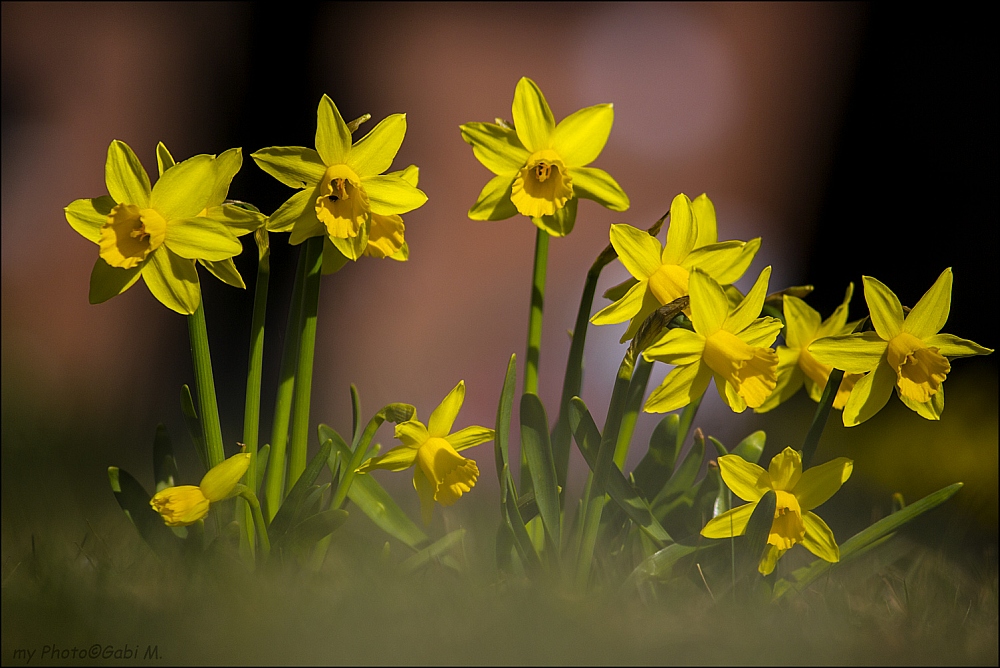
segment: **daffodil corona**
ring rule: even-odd
[[[737,241],[718,242],[716,215],[712,201],[704,193],[692,202],[684,193],[676,196],[671,204],[670,219],[665,246],[644,231],[625,224],[611,225],[610,240],[624,266],[634,277],[605,293],[605,297],[613,297],[617,300],[593,316],[591,322],[597,325],[613,324],[631,320],[621,339],[622,343],[634,337],[639,327],[654,310],[688,294],[689,273],[697,267],[722,285],[730,284],[740,278],[749,266],[760,246],[760,237],[747,242]]]
[[[766,550],[759,564],[759,571],[766,576],[772,572],[778,559],[795,544],[801,544],[818,557],[829,562],[839,562],[840,553],[832,531],[824,521],[811,511],[829,499],[849,478],[853,470],[853,462],[845,458],[839,458],[803,472],[800,453],[787,447],[772,459],[767,470],[736,455],[725,455],[718,459],[721,474],[725,483],[734,494],[748,503],[723,513],[710,520],[700,532],[705,538],[726,538],[743,535],[756,505],[766,492],[773,490],[777,498],[774,518],[768,537]]]
[[[951,369],[950,358],[990,354],[993,350],[949,334],[939,333],[946,322],[950,311],[953,272],[948,267],[905,317],[901,303],[892,291],[878,280],[867,276],[863,277],[865,294],[874,331],[826,337],[814,341],[807,350],[820,362],[841,369],[848,373],[865,374],[855,385],[843,413],[843,423],[847,426],[854,426],[871,418],[886,404],[894,387],[903,403],[926,419],[939,420],[944,408],[944,382]]]
[[[428,197],[416,187],[416,168],[385,174],[399,150],[406,131],[406,114],[392,114],[356,143],[352,144],[351,130],[330,98],[324,95],[320,102],[317,114],[316,149],[301,147],[268,147],[251,155],[261,168],[286,185],[301,190],[282,205],[268,220],[268,231],[291,232],[290,243],[299,244],[311,237],[325,236],[327,240],[325,254],[339,253],[344,259],[324,258],[326,272],[341,267],[346,259],[355,260],[364,255],[405,259],[404,226],[400,215],[422,206]]]
[[[155,494],[149,504],[161,515],[168,526],[185,526],[193,524],[206,516],[211,504],[230,497],[249,466],[251,459],[251,453],[239,453],[210,469],[205,475],[198,486],[189,485],[168,487]]]
[[[777,348],[779,361],[777,373],[777,385],[774,392],[756,412],[763,413],[771,410],[791,397],[804,385],[810,398],[819,403],[833,367],[819,362],[807,350],[814,340],[828,336],[848,334],[855,328],[858,322],[847,323],[849,303],[853,294],[853,282],[847,289],[844,301],[827,320],[821,322],[821,315],[799,298],[789,295],[783,296],[783,309],[786,322],[785,345]],[[846,374],[839,385],[832,408],[843,409],[856,382],[861,378],[862,374]]]
[[[461,126],[462,138],[472,146],[476,158],[496,176],[487,183],[468,215],[472,220],[503,220],[519,213],[530,218],[535,225],[554,236],[563,236],[571,232],[575,223],[577,198],[590,199],[614,211],[623,211],[629,208],[629,199],[614,179],[605,171],[587,166],[596,159],[604,147],[612,127],[614,115],[612,104],[595,105],[578,111],[556,124],[551,110],[542,92],[531,79],[521,78],[516,87],[512,109],[514,128],[504,123],[468,123]]]
[[[735,412],[761,406],[776,386],[777,355],[770,345],[776,340],[782,321],[769,317],[758,318],[766,295],[770,267],[765,267],[753,287],[738,306],[731,308],[725,290],[712,278],[697,268],[691,272],[689,285],[691,319],[694,331],[681,328],[670,329],[642,354],[649,361],[659,361],[676,365],[660,386],[651,393],[644,408],[646,412],[668,412],[685,406],[702,396],[713,376],[722,400]]]
[[[75,200],[64,211],[71,226],[84,237],[98,245],[99,257],[90,276],[90,303],[101,303],[125,291],[142,276],[151,293],[168,308],[185,315],[193,314],[201,302],[200,285],[195,261],[223,262],[240,253],[242,246],[233,231],[224,223],[204,216],[206,208],[221,190],[228,189],[228,181],[220,176],[219,161],[212,155],[196,155],[166,170],[152,187],[146,172],[132,150],[123,142],[114,140],[109,147],[104,175],[109,195],[96,198]]]
[[[403,444],[378,457],[370,459],[358,469],[358,473],[366,473],[374,469],[400,471],[414,466],[413,484],[421,502],[422,519],[426,525],[431,521],[434,501],[448,507],[474,487],[479,477],[479,470],[475,462],[462,456],[458,452],[494,439],[494,430],[479,426],[472,426],[450,433],[465,396],[464,380],[460,382],[432,413],[426,426],[415,418],[397,425],[394,434]]]

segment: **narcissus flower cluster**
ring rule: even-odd
[[[606,171],[588,166],[603,150],[612,126],[614,116],[612,104],[599,104],[579,110],[556,124],[553,113],[540,89],[531,79],[521,78],[516,87],[512,106],[513,128],[505,123],[468,123],[461,126],[462,138],[472,146],[475,157],[495,175],[483,189],[468,215],[472,220],[503,220],[519,213],[530,218],[535,225],[554,236],[566,236],[574,227],[579,197],[590,199],[614,211],[626,211],[630,200],[615,180]]]
[[[760,274],[752,289],[735,308],[731,307],[726,291],[710,276],[698,269],[691,271],[689,284],[691,321],[695,331],[679,328],[670,329],[656,342],[643,352],[644,358],[676,365],[660,386],[651,393],[644,407],[644,411],[660,413],[682,408],[701,397],[713,376],[721,398],[735,412],[761,406],[776,386],[778,357],[771,345],[781,329],[781,321],[771,317],[759,317],[766,294],[770,270],[768,266]]]
[[[267,229],[273,232],[291,232],[290,243],[299,244],[311,237],[324,236],[327,241],[323,260],[327,273],[343,265],[346,259],[355,260],[365,255],[405,260],[408,252],[405,245],[403,220],[400,215],[422,206],[428,199],[416,186],[417,168],[383,174],[391,165],[402,143],[406,130],[405,114],[391,114],[357,142],[352,144],[351,130],[330,98],[324,95],[318,107],[315,149],[300,147],[268,147],[251,155],[259,167],[286,185],[300,190],[282,205],[269,219]]]
[[[479,477],[479,470],[475,462],[458,454],[465,449],[493,440],[496,432],[486,427],[472,426],[450,433],[465,398],[465,383],[461,380],[432,413],[426,426],[415,418],[397,425],[394,434],[403,444],[378,457],[372,458],[358,469],[358,473],[366,473],[374,469],[401,471],[414,466],[413,484],[421,502],[422,519],[426,525],[431,521],[434,501],[448,507],[474,487]]]
[[[748,503],[722,513],[709,521],[701,531],[701,535],[708,538],[726,538],[743,535],[753,511],[766,492],[774,490],[777,498],[774,519],[767,540],[767,548],[759,564],[759,572],[766,575],[772,572],[778,559],[795,544],[801,544],[816,556],[829,562],[839,562],[840,552],[832,531],[824,521],[811,511],[829,499],[849,478],[853,470],[853,461],[841,457],[803,472],[800,452],[786,448],[772,459],[767,470],[736,455],[725,455],[718,459],[721,475],[725,483],[734,494]]]
[[[990,354],[993,350],[953,335],[940,333],[950,313],[953,272],[948,267],[905,317],[900,299],[878,279],[863,276],[865,296],[874,331],[832,336],[817,340],[807,350],[818,361],[854,374],[865,374],[855,385],[843,413],[843,423],[847,426],[854,426],[871,418],[885,405],[894,389],[905,405],[926,419],[939,420],[944,407],[944,382],[951,369],[950,358]]]
[[[101,303],[125,291],[142,277],[150,291],[165,306],[182,314],[193,314],[201,302],[200,285],[195,262],[225,263],[243,250],[237,234],[226,222],[208,217],[209,208],[221,206],[233,174],[239,169],[239,150],[221,160],[209,155],[198,155],[164,169],[161,176],[151,187],[147,173],[130,147],[117,139],[109,147],[104,177],[110,195],[95,198],[74,200],[64,211],[71,226],[84,237],[98,245],[99,254],[90,279],[90,303]]]
[[[225,460],[208,471],[197,486],[189,485],[168,487],[155,494],[149,504],[161,515],[168,526],[187,526],[203,519],[208,512],[211,504],[231,497],[251,463],[251,453],[240,453]]]

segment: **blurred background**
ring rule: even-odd
[[[607,146],[594,165],[610,172],[630,196],[633,207],[620,215],[584,200],[573,234],[550,245],[541,366],[541,395],[554,421],[572,329],[587,268],[606,244],[612,222],[647,227],[668,209],[673,195],[709,193],[718,211],[720,240],[763,237],[762,249],[740,286],[746,289],[765,265],[774,265],[771,286],[816,285],[810,301],[826,318],[855,281],[851,318],[865,315],[861,274],[877,276],[911,306],[948,265],[956,272],[952,314],[944,330],[995,348],[996,214],[988,193],[996,191],[996,49],[991,40],[969,38],[968,18],[944,13],[901,19],[892,9],[864,4],[614,4],[303,3],[290,13],[277,4],[89,3],[2,3],[2,404],[3,558],[25,551],[33,534],[64,530],[82,535],[84,522],[118,513],[105,476],[109,464],[126,468],[152,489],[151,445],[157,422],[169,425],[187,483],[201,476],[178,409],[180,385],[193,382],[185,320],[157,303],[141,283],[104,305],[88,305],[88,280],[97,250],[67,225],[62,210],[72,199],[105,195],[103,166],[110,141],[125,140],[155,174],[154,147],[163,140],[178,159],[242,146],[246,161],[229,194],[272,213],[292,192],[256,168],[248,154],[267,145],[314,145],[316,106],[327,92],[347,119],[373,114],[363,133],[390,113],[406,112],[408,132],[393,169],[416,163],[429,203],[404,217],[412,257],[406,264],[365,258],[322,281],[312,417],[345,433],[351,429],[349,384],[357,384],[366,418],[389,401],[413,403],[423,419],[461,378],[469,391],[456,427],[492,424],[509,354],[524,355],[535,228],[526,219],[474,223],[465,214],[490,176],[459,136],[460,123],[509,118],[515,84],[522,75],[538,82],[558,120],[587,105],[613,101],[616,121]],[[888,511],[892,491],[912,500],[961,479],[968,487],[923,527],[947,526],[958,543],[995,549],[997,532],[997,380],[995,356],[957,361],[948,379],[948,406],[940,423],[927,423],[894,400],[874,420],[847,431],[832,417],[818,461],[844,455],[856,459],[855,478],[824,515],[841,540]],[[235,290],[201,274],[227,452],[235,453],[241,427],[256,253],[249,236],[237,261],[249,290]],[[803,439],[814,407],[803,394],[768,416],[732,415],[711,388],[695,424],[730,446],[757,428],[770,434],[765,458]],[[274,234],[260,442],[267,440],[296,249]],[[601,424],[620,357],[623,325],[589,330],[583,396]],[[482,471],[480,488],[449,513],[487,512],[498,504],[490,444],[473,451]],[[406,509],[417,510],[408,474],[380,477]],[[608,303],[598,295],[628,275],[617,262],[603,273],[594,310]],[[631,455],[639,457],[658,417],[645,415],[640,420]],[[572,485],[581,486],[582,459],[574,453]],[[395,444],[387,426],[378,436],[386,448]],[[658,364],[650,388],[667,372]]]

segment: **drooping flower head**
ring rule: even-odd
[[[701,535],[708,538],[727,538],[744,534],[750,518],[757,504],[766,492],[773,490],[777,496],[774,518],[768,537],[766,550],[759,564],[759,572],[766,575],[772,572],[778,559],[795,544],[801,544],[816,556],[829,562],[839,562],[840,552],[832,531],[821,518],[811,511],[829,499],[849,478],[853,470],[853,462],[845,457],[803,471],[800,453],[787,447],[772,459],[767,470],[736,455],[725,455],[718,459],[721,474],[725,483],[734,494],[748,503],[722,513],[709,521],[701,531]]]
[[[709,275],[719,284],[726,285],[738,280],[748,268],[760,246],[760,237],[747,242],[735,241],[718,242],[716,215],[714,205],[704,193],[692,202],[683,192],[672,201],[665,246],[646,232],[625,224],[611,225],[610,238],[621,262],[634,277],[608,291],[605,296],[617,300],[590,318],[595,325],[613,324],[631,320],[621,339],[621,343],[633,338],[641,325],[654,310],[690,293],[688,287],[691,270],[698,269]]]
[[[845,426],[854,426],[871,418],[886,404],[894,388],[905,405],[926,419],[939,420],[944,408],[944,382],[951,369],[950,358],[990,354],[993,350],[953,335],[939,333],[949,316],[953,275],[948,267],[905,317],[900,300],[888,287],[872,277],[863,276],[865,295],[874,331],[826,337],[814,341],[807,349],[817,361],[851,373],[867,375],[857,381],[844,409],[843,422]]]
[[[291,232],[290,243],[299,244],[311,237],[322,236],[346,259],[357,260],[371,244],[377,249],[367,254],[377,257],[392,257],[403,250],[403,224],[400,215],[424,205],[428,197],[412,184],[416,172],[383,174],[391,165],[402,143],[406,129],[405,114],[392,114],[356,143],[352,144],[351,130],[330,98],[324,95],[319,104],[317,116],[316,149],[301,147],[268,147],[252,154],[253,159],[265,171],[286,185],[301,190],[282,205],[268,220],[267,229],[273,232]]]
[[[357,470],[360,474],[375,469],[399,471],[414,467],[413,485],[421,501],[422,518],[426,525],[431,521],[434,501],[448,507],[473,488],[480,474],[476,462],[457,454],[463,450],[494,439],[494,430],[479,426],[472,426],[450,433],[465,396],[465,383],[461,380],[432,413],[426,426],[415,418],[397,425],[394,434],[403,444],[378,457],[370,459]]]
[[[220,161],[211,155],[194,156],[166,170],[152,187],[146,172],[129,146],[115,139],[109,147],[105,175],[109,195],[96,198],[75,200],[65,210],[66,219],[76,231],[99,246],[99,257],[92,272],[90,284],[90,303],[101,303],[125,291],[142,277],[152,294],[168,308],[185,315],[194,313],[200,303],[201,293],[195,260],[221,262],[241,253],[242,246],[234,233],[225,223],[203,216],[209,203],[214,200],[224,179],[220,177]]]
[[[793,295],[785,295],[782,300],[786,326],[785,345],[777,347],[779,361],[777,373],[777,386],[772,394],[755,412],[763,413],[771,410],[791,397],[804,385],[810,398],[819,403],[833,367],[819,362],[807,350],[814,340],[828,336],[848,334],[856,327],[858,321],[847,323],[848,306],[853,294],[853,282],[846,291],[844,301],[827,320],[821,322],[820,313]],[[841,382],[833,403],[833,408],[843,409],[856,382],[861,378],[862,374],[846,374]]]
[[[590,199],[614,211],[623,211],[629,208],[629,199],[614,179],[605,171],[587,166],[597,158],[605,145],[613,123],[613,108],[611,104],[600,104],[577,111],[556,124],[553,114],[540,89],[531,79],[521,78],[516,87],[512,106],[513,128],[504,123],[468,123],[461,126],[462,138],[472,146],[476,158],[496,176],[487,183],[468,215],[472,220],[503,220],[519,213],[530,218],[535,225],[554,236],[564,236],[572,231],[575,221],[578,198]]]
[[[644,407],[645,412],[668,412],[685,406],[702,396],[713,376],[721,398],[735,412],[761,406],[776,386],[777,355],[770,345],[775,341],[782,325],[779,319],[759,316],[767,290],[771,267],[766,267],[744,299],[735,308],[731,307],[725,290],[712,278],[697,268],[691,272],[689,285],[691,321],[695,331],[679,328],[670,329],[655,343],[642,352],[647,361],[659,361],[676,365],[660,386],[651,393]]]
[[[205,517],[211,504],[229,498],[250,465],[251,453],[240,453],[225,460],[208,471],[197,486],[189,485],[168,487],[155,494],[150,501],[150,505],[161,515],[168,526],[185,526],[190,525]]]

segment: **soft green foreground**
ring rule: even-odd
[[[218,553],[213,561],[185,569],[163,565],[116,518],[108,518],[82,544],[67,537],[36,536],[35,549],[7,559],[3,573],[3,663],[26,664],[28,658],[17,650],[35,651],[35,664],[47,646],[63,650],[92,647],[139,648],[139,663],[259,663],[380,664],[633,663],[896,664],[997,664],[997,555],[987,548],[955,558],[899,535],[878,557],[863,557],[785,606],[715,603],[694,568],[653,601],[632,592],[603,592],[582,600],[513,584],[500,588],[492,581],[485,546],[457,550],[454,555],[469,565],[468,575],[458,575],[435,564],[411,576],[401,576],[393,566],[382,565],[376,536],[340,531],[322,571],[251,574],[230,556]],[[149,646],[156,646],[160,660],[141,661]],[[117,662],[68,659],[63,664]],[[389,564],[399,564],[401,554],[390,554]],[[705,573],[709,584],[723,575]]]

